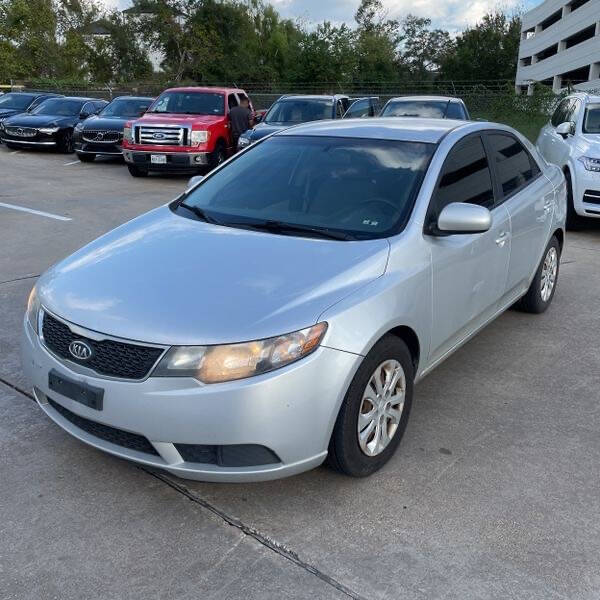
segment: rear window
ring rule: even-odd
[[[293,124],[328,119],[332,119],[333,100],[329,99],[294,99],[290,98],[277,101],[269,110],[264,119],[265,123],[280,124]]]
[[[407,117],[430,118],[445,118],[448,101],[418,101],[401,100],[397,101],[390,101],[384,108],[381,114],[384,117]]]

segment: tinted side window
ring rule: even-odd
[[[492,209],[494,205],[494,196],[491,176],[487,158],[480,136],[472,136],[457,144],[452,150],[445,161],[438,187],[432,200],[430,211],[430,219],[437,219],[442,209],[447,205],[453,202],[460,202],[476,204]]]
[[[238,105],[238,101],[236,96],[234,95],[236,94],[229,94],[228,99],[228,105],[229,109],[230,109]]]
[[[567,112],[570,103],[570,99],[565,99],[560,103],[555,111],[552,116],[551,120],[551,124],[556,127],[566,120],[564,118]]]
[[[522,144],[515,138],[509,135],[497,134],[490,134],[488,137],[491,155],[491,159],[494,163],[503,197],[508,196],[525,185],[535,177],[539,169],[535,165],[529,154]]]
[[[450,102],[447,109],[446,114],[446,118],[451,119],[466,120],[466,116],[463,108],[461,104],[457,102]]]
[[[342,118],[344,114],[344,108],[342,103],[341,100],[338,100],[336,108],[336,118]]]
[[[362,99],[364,100],[359,100],[353,103],[345,114],[345,118],[360,118],[365,117],[372,116],[373,112],[372,113],[371,103],[370,99]]]
[[[92,102],[86,102],[82,107],[80,112],[83,112],[89,114],[93,114],[95,111],[95,104]]]

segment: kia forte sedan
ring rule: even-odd
[[[325,462],[351,476],[367,476],[386,464],[400,443],[410,415],[415,383],[508,307],[516,303],[525,311],[541,314],[551,304],[556,288],[564,233],[566,194],[562,171],[547,164],[528,141],[507,126],[435,119],[385,118],[312,123],[288,129],[253,144],[172,201],[108,233],[47,271],[31,292],[23,330],[23,363],[40,408],[68,433],[104,451],[187,478],[217,481],[265,480],[296,474]]]

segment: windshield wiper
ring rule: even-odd
[[[228,222],[222,223],[225,225],[256,230],[264,230],[276,233],[300,233],[309,234],[314,237],[322,237],[322,238],[348,241],[357,239],[355,237],[347,233],[326,228],[299,224],[295,224],[274,220],[267,220],[255,222]]]
[[[208,223],[218,225],[225,225],[221,222],[208,215],[204,210],[196,206],[189,205],[185,203],[180,203],[179,206],[184,208],[190,211],[200,219]]]

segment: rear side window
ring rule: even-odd
[[[539,169],[523,145],[514,137],[502,134],[488,134],[491,159],[494,165],[503,197],[509,196],[528,184],[539,173]]]
[[[447,109],[446,114],[446,118],[451,119],[466,120],[466,115],[462,105],[457,102],[450,102]]]
[[[442,209],[447,205],[454,202],[462,202],[480,205],[490,209],[494,207],[494,197],[492,181],[489,165],[482,141],[479,136],[471,136],[456,145],[449,154],[445,162],[437,189],[431,202],[429,217],[430,222],[436,221]]]

